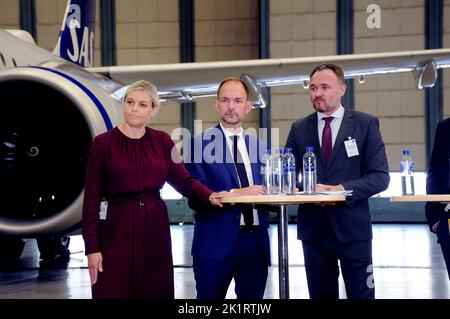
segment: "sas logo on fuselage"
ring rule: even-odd
[[[81,43],[80,47],[79,39],[77,35],[77,30],[81,28],[81,10],[79,5],[72,4],[69,9],[66,24],[70,31],[70,37],[72,45],[72,49],[68,47],[66,52],[71,61],[85,67],[92,67],[94,59],[94,32],[89,30],[88,26],[84,26],[82,32]]]

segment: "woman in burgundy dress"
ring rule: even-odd
[[[124,122],[111,130],[97,136],[93,141],[87,167],[83,211],[82,230],[91,281],[93,298],[174,298],[173,265],[172,261],[170,229],[167,208],[160,196],[160,190],[166,181],[186,197],[192,198],[203,204],[221,206],[220,200],[210,197],[214,193],[190,175],[181,162],[172,160],[174,144],[167,133],[146,127],[147,123],[160,107],[156,88],[147,81],[138,81],[129,86],[124,99]]]

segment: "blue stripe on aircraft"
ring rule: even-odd
[[[103,106],[96,96],[85,86],[80,82],[72,77],[59,71],[43,67],[35,66],[32,67],[52,72],[61,76],[69,80],[80,87],[91,99],[94,103],[102,116],[105,124],[107,128],[107,130],[109,130],[113,128],[113,126],[108,114]]]

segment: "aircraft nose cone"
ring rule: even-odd
[[[33,158],[39,155],[40,150],[39,149],[37,146],[31,146],[27,152],[27,154],[28,156]]]

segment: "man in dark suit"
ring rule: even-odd
[[[436,131],[433,149],[430,162],[427,178],[427,182],[426,186],[427,194],[450,194],[450,178],[449,174],[450,158],[450,144],[449,140],[450,132],[450,117],[439,123]],[[427,220],[431,231],[435,233],[441,246],[449,277],[450,279],[450,238],[449,234],[450,216],[450,207],[446,204],[435,202],[427,202],[425,207]]]
[[[241,206],[237,205],[211,211],[209,208],[196,206],[192,201],[188,203],[195,212],[195,224],[192,247],[193,267],[198,299],[225,299],[228,287],[234,277],[237,299],[263,299],[270,261],[270,248],[268,232],[268,225],[264,211],[254,208],[250,205]],[[239,78],[226,78],[219,86],[215,108],[220,116],[220,123],[192,139],[190,147],[186,147],[190,152],[185,160],[188,170],[204,184],[213,190],[228,191],[244,195],[261,194],[260,169],[260,155],[264,154],[264,145],[257,139],[244,133],[241,122],[253,107],[248,100],[248,89]]]
[[[341,103],[341,99],[346,89],[343,72],[339,66],[332,64],[323,64],[316,67],[310,74],[310,97],[316,112],[292,124],[285,147],[291,147],[296,158],[296,167],[301,169],[306,146],[312,146],[317,157],[317,183],[316,191],[334,191],[353,190],[345,203],[323,204],[319,205],[309,204],[299,205],[298,218],[298,239],[302,240],[309,293],[311,298],[339,299],[338,279],[339,275],[339,261],[346,289],[347,298],[352,299],[358,298],[371,299],[375,298],[372,264],[372,232],[368,198],[386,189],[389,183],[389,175],[387,158],[383,141],[380,133],[378,120],[374,116],[344,108]]]

